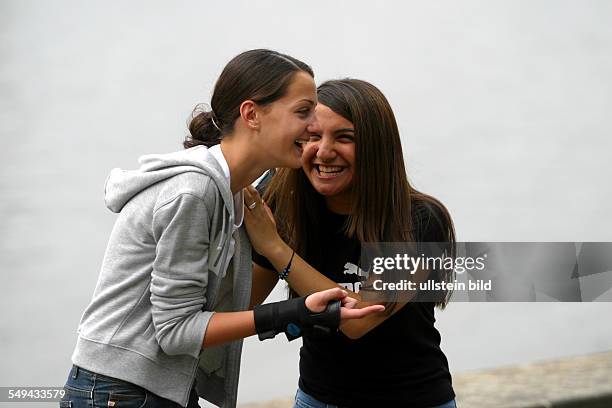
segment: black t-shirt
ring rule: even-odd
[[[348,339],[341,331],[325,337],[304,336],[300,354],[300,388],[320,401],[344,407],[405,407],[424,408],[442,404],[455,398],[447,360],[440,348],[440,334],[434,326],[434,303],[411,302],[405,306],[378,326],[357,340]],[[320,226],[316,256],[305,255],[306,261],[330,279],[352,290],[354,282],[346,282],[345,270],[359,265],[360,243],[357,239],[347,237],[344,230],[348,217],[323,210],[321,219],[316,223]],[[429,204],[418,202],[413,206],[416,240],[423,242],[444,242],[448,240],[446,224],[440,210]],[[274,269],[267,259],[254,251],[253,262],[270,269]]]

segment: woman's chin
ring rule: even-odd
[[[314,188],[319,194],[327,197],[331,197],[337,194],[338,194],[338,188],[335,186],[327,185],[319,183],[313,183]]]

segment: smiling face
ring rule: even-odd
[[[309,127],[310,137],[304,148],[303,161],[303,169],[310,182],[317,192],[325,197],[327,205],[333,212],[346,213],[350,210],[351,190],[355,168],[355,140],[353,123],[324,105],[318,104],[315,110],[316,121]]]
[[[309,140],[310,134],[307,129],[314,123],[314,109],[317,100],[316,87],[313,79],[307,72],[299,71],[294,74],[288,87],[286,95],[270,104],[263,107],[260,118],[260,137],[259,142],[265,151],[271,167],[284,167],[299,168],[302,164],[303,145]]]

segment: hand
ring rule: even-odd
[[[374,313],[384,312],[385,308],[383,305],[373,305],[362,308],[355,308],[358,301],[356,299],[349,297],[347,292],[339,288],[333,288],[324,291],[316,292],[308,296],[305,301],[306,306],[311,312],[318,313],[324,310],[329,302],[333,300],[341,300],[342,305],[341,310],[341,320],[352,319],[359,319]]]
[[[264,202],[255,188],[249,186],[243,190],[245,203],[244,222],[253,248],[259,253],[264,256],[274,249],[281,239],[278,233],[275,220],[271,210]]]

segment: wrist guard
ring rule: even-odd
[[[340,315],[341,301],[333,301],[327,304],[326,309],[318,313],[311,312],[305,305],[305,297],[300,297],[279,302],[264,304],[258,306],[254,308],[254,316],[256,331],[260,340],[272,338],[281,332],[285,333],[289,341],[293,340],[299,337],[304,333],[315,333],[328,334],[337,331],[340,323]]]

